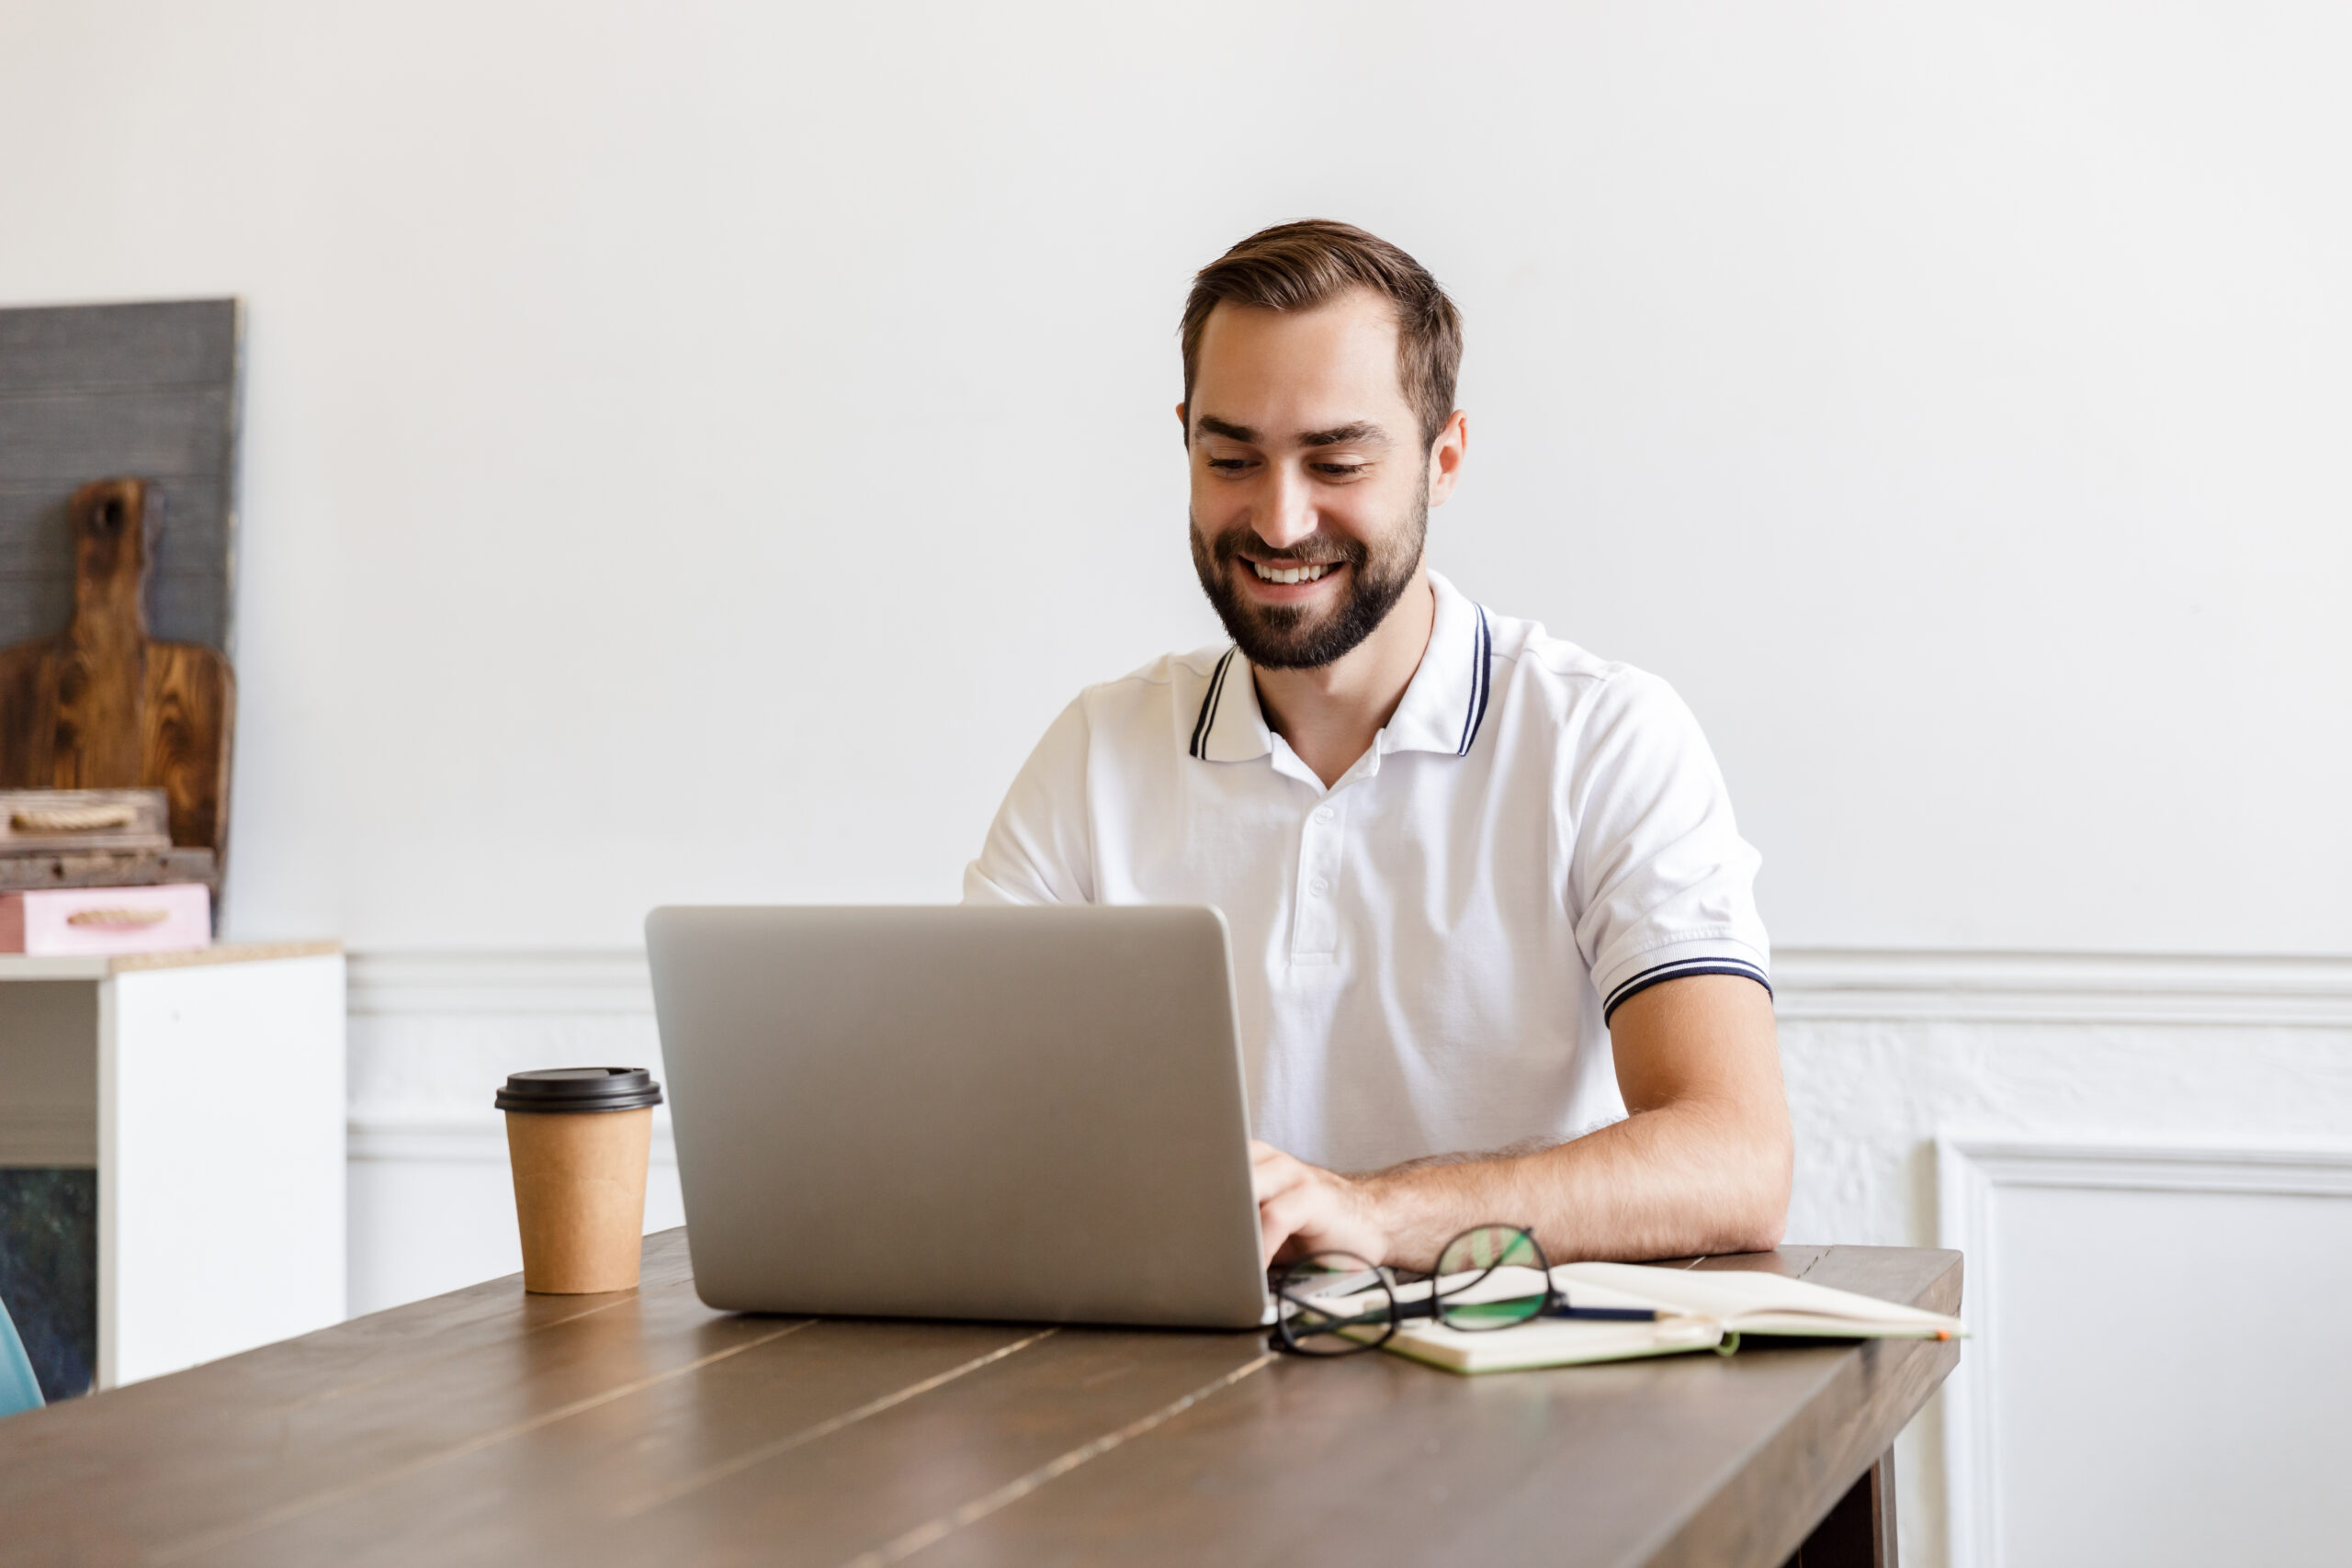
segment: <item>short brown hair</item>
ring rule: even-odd
[[[1366,288],[1390,300],[1396,310],[1399,330],[1398,380],[1419,421],[1424,447],[1433,443],[1452,414],[1461,353],[1459,311],[1430,274],[1403,250],[1353,225],[1329,220],[1304,220],[1266,228],[1244,239],[1196,274],[1179,327],[1186,402],[1190,404],[1204,327],[1216,304],[1227,301],[1278,310],[1312,309],[1351,288]]]

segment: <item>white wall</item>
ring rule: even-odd
[[[0,24],[0,302],[238,291],[252,302],[233,926],[248,935],[339,930],[361,948],[627,943],[662,899],[946,897],[1023,750],[1078,685],[1214,633],[1184,564],[1172,322],[1189,271],[1253,225],[1308,211],[1353,217],[1414,249],[1466,309],[1472,477],[1437,530],[1435,558],[1476,594],[1679,682],[1712,731],[1767,865],[1766,909],[1783,942],[2238,951],[2352,951],[2352,905],[2317,867],[2349,865],[2351,472],[2338,458],[2352,409],[2350,12],[2319,5],[1266,6],[1221,17],[1180,7],[12,4]]]
[[[648,1050],[614,966],[656,901],[948,898],[1012,769],[1076,686],[1215,635],[1184,560],[1173,320],[1189,271],[1252,226],[1309,212],[1354,218],[1413,249],[1464,305],[1473,469],[1435,528],[1434,558],[1476,595],[1675,680],[1710,728],[1766,869],[1762,900],[1799,994],[1877,998],[1823,1020],[1784,1009],[1805,1239],[1935,1240],[1930,1138],[1987,1119],[2007,1133],[2321,1141],[2352,1109],[2340,971],[2309,1017],[2102,1014],[2177,955],[2351,954],[2351,472],[2340,457],[2352,410],[2352,11],[2324,4],[1637,5],[786,7],[702,4],[0,4],[0,303],[239,293],[250,301],[232,935],[344,935],[354,962],[355,1302],[387,1300],[497,1262],[499,1172],[479,1160],[488,1077],[554,1052]],[[1985,1002],[1984,951],[2123,953],[2126,976],[2064,962],[2019,1020]],[[1939,1560],[1942,1454],[1931,1431],[1909,1450],[1911,1551]],[[2234,996],[2305,984],[2250,958],[2213,983]]]

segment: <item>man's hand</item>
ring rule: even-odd
[[[1346,1252],[1375,1264],[1385,1262],[1388,1242],[1369,1185],[1310,1165],[1266,1144],[1252,1139],[1253,1180],[1259,1207],[1263,1257],[1271,1265],[1324,1251]]]

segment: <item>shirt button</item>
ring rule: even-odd
[[[1309,884],[1309,891],[1312,896],[1319,897],[1325,895],[1328,890],[1328,882],[1319,876],[1311,880]]]
[[[1327,806],[1317,809],[1313,814],[1313,820],[1319,824],[1329,824],[1333,819],[1334,814],[1331,808]]]

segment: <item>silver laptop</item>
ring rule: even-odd
[[[1225,921],[1213,908],[662,908],[647,918],[647,938],[697,1292],[712,1307],[741,1311],[1238,1328],[1261,1325],[1266,1306]]]

